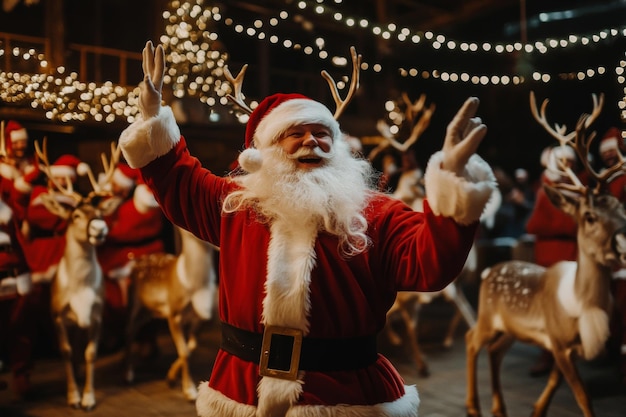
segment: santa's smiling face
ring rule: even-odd
[[[278,139],[278,144],[282,149],[287,157],[295,163],[297,168],[307,170],[323,166],[329,155],[332,149],[333,143],[332,132],[326,125],[313,123],[315,124],[303,124],[295,125],[287,129],[283,135]]]

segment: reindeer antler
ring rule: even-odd
[[[66,176],[66,186],[64,186],[51,174],[50,165],[47,153],[47,136],[44,136],[43,141],[43,151],[40,147],[38,141],[34,141],[36,155],[41,162],[40,166],[42,170],[59,192],[75,201],[76,203],[80,203],[83,197],[73,189],[73,184],[70,178]]]
[[[549,99],[546,98],[542,103],[540,114],[538,111],[535,96],[533,90],[530,93],[530,102],[531,112],[534,117],[543,127],[549,133],[561,143],[564,141],[568,142],[572,140],[576,134],[576,131],[574,131],[567,133],[566,125],[560,125],[555,123],[555,128],[552,128],[547,120],[546,114],[546,110]],[[594,93],[592,95],[593,105],[593,109],[590,115],[586,119],[585,124],[585,128],[588,128],[598,117],[602,110],[604,102],[604,95],[602,92],[599,97]]]
[[[546,107],[549,99],[544,100],[541,107],[541,114],[538,113],[534,94],[531,90],[530,97],[531,111],[536,120],[555,138],[557,139],[562,147],[571,146],[575,151],[583,166],[592,179],[595,179],[595,186],[592,192],[597,195],[601,190],[610,180],[615,173],[623,169],[626,161],[620,151],[618,154],[618,162],[600,173],[593,168],[588,157],[590,152],[592,142],[596,137],[595,131],[587,135],[587,130],[600,114],[604,103],[604,94],[601,93],[599,97],[592,93],[593,103],[593,109],[591,114],[582,114],[578,120],[574,131],[567,133],[566,127],[555,124],[555,129],[551,128],[547,120],[546,113]],[[579,193],[583,193],[587,191],[589,187],[584,186],[576,174],[561,160],[558,161],[559,166],[568,177],[572,180],[573,184],[556,184],[557,188],[565,189]]]
[[[402,92],[402,100],[406,106],[404,122],[408,124],[411,128],[409,136],[405,141],[399,142],[392,133],[388,125],[385,121],[381,120],[377,121],[377,129],[385,139],[382,141],[369,153],[368,158],[371,161],[381,152],[390,146],[404,154],[421,136],[428,126],[436,108],[434,103],[425,109],[426,98],[426,94],[421,94],[418,100],[411,102],[407,94]],[[415,119],[421,113],[422,113],[417,122]]]
[[[232,74],[228,68],[228,66],[224,66],[224,73],[226,78],[233,86],[234,91],[235,95],[228,94],[227,97],[229,100],[238,106],[245,112],[248,114],[252,114],[252,109],[245,103],[242,91],[243,80],[248,64],[245,64],[241,69],[236,78],[232,76]]]
[[[116,167],[119,162],[119,158],[121,154],[121,148],[115,142],[111,142],[111,159],[109,161],[104,151],[101,155],[101,159],[104,170],[104,176],[99,182],[96,178],[90,166],[86,164],[86,173],[90,181],[93,191],[90,195],[90,197],[97,196],[105,196],[111,193],[107,190],[107,186],[111,181]]]
[[[337,106],[337,108],[334,114],[334,118],[338,119],[343,112],[347,105],[351,100],[359,86],[360,73],[360,69],[362,58],[361,54],[357,54],[355,47],[351,47],[350,49],[353,66],[352,71],[352,77],[349,89],[345,99],[341,99],[336,83],[330,74],[325,69],[321,73],[322,77],[325,78],[328,83],[335,102]]]

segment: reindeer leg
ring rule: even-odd
[[[538,399],[533,406],[533,410],[532,417],[545,417],[548,405],[551,401],[556,390],[560,384],[562,380],[562,374],[557,364],[555,363],[549,376],[546,386]]]
[[[125,358],[126,366],[125,379],[127,383],[132,383],[134,380],[134,356],[132,350],[137,329],[150,320],[151,316],[141,308],[141,304],[139,300],[135,300],[132,305],[126,329],[125,352]]]
[[[190,357],[197,346],[197,338],[196,336],[200,326],[201,322],[199,318],[194,318],[191,322],[189,331],[187,339],[187,347]],[[167,378],[171,386],[173,385],[181,368],[183,364],[183,360],[181,358],[177,358],[177,359],[171,366],[168,372]]]
[[[573,391],[576,400],[582,412],[584,417],[594,417],[595,413],[593,412],[590,400],[585,387],[583,384],[577,369],[575,366],[573,357],[574,353],[571,349],[564,351],[553,351],[555,362]],[[548,403],[544,406],[547,407]]]
[[[170,368],[168,372],[168,378],[170,377],[170,373],[175,372],[171,370],[179,365],[182,370],[182,377],[181,375],[183,393],[186,399],[190,401],[195,401],[197,397],[197,390],[193,381],[190,375],[188,362],[189,350],[182,326],[182,315],[180,314],[169,316],[168,321],[169,328],[177,350],[178,358]],[[179,359],[181,364],[177,365]]]
[[[80,407],[81,398],[76,381],[74,367],[72,361],[72,349],[63,317],[60,315],[56,315],[54,321],[57,333],[60,350],[66,371],[67,387],[67,402],[71,407],[78,408]]]
[[[468,329],[465,336],[466,346],[466,382],[467,386],[466,401],[467,417],[479,417],[481,416],[477,385],[477,359],[479,352],[485,341],[478,339],[480,334],[475,327]]]
[[[506,352],[516,340],[512,336],[505,334],[500,334],[493,342],[488,345],[488,352],[492,390],[492,415],[495,417],[506,417],[507,415],[505,404],[502,394],[502,390],[500,378],[500,369],[502,361]]]
[[[421,377],[426,377],[430,375],[429,369],[424,359],[419,346],[417,334],[417,310],[416,308],[413,315],[409,314],[406,309],[401,309],[400,312],[401,316],[406,328],[408,342],[415,361],[417,365],[418,373]]]
[[[101,328],[101,318],[97,317],[99,313],[95,312],[92,315],[92,323],[88,331],[88,340],[85,352],[85,384],[81,404],[82,408],[88,411],[92,410],[95,406],[96,402],[95,397],[94,383],[95,365],[95,361],[97,357],[97,351]]]
[[[445,337],[442,345],[446,348],[451,348],[453,344],[454,340],[454,335],[462,317],[460,312],[457,308],[451,320]]]

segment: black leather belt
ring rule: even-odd
[[[331,339],[301,337],[301,331],[272,326],[267,326],[264,333],[257,333],[244,330],[222,322],[221,327],[222,336],[221,349],[246,361],[255,363],[260,365],[260,374],[286,379],[296,380],[297,370],[312,371],[342,371],[360,369],[368,366],[375,362],[378,356],[375,335],[351,338]]]

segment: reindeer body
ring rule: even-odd
[[[483,271],[480,291],[477,324],[466,333],[467,367],[467,389],[466,406],[468,416],[480,416],[476,376],[476,365],[478,353],[482,346],[487,346],[492,384],[492,414],[498,417],[507,416],[500,382],[499,369],[505,353],[515,340],[536,344],[551,352],[556,360],[545,388],[533,407],[532,417],[544,416],[555,391],[564,376],[570,386],[585,417],[594,417],[591,403],[574,363],[576,358],[592,359],[601,353],[609,336],[609,319],[612,308],[611,283],[613,267],[626,264],[626,212],[620,201],[606,192],[606,184],[610,176],[622,168],[623,160],[602,174],[596,173],[589,165],[587,158],[590,139],[583,134],[590,121],[584,114],[577,124],[573,145],[587,171],[597,182],[594,189],[581,183],[574,173],[561,161],[561,167],[573,183],[544,184],[545,191],[552,204],[571,216],[577,224],[577,242],[578,250],[576,262],[563,261],[546,268],[528,262],[516,261],[503,262]],[[564,145],[574,139],[573,134],[565,135],[563,129],[547,129]],[[546,127],[544,102],[541,118],[532,106],[535,117]],[[596,116],[599,107],[594,97]]]
[[[70,178],[66,178],[65,183],[51,172],[44,138],[43,151],[35,141],[35,148],[43,171],[49,179],[48,190],[37,196],[49,212],[67,221],[64,252],[51,281],[51,311],[67,376],[67,403],[76,408],[81,406],[86,410],[91,410],[96,405],[94,386],[95,363],[101,328],[104,294],[103,272],[97,260],[95,246],[102,244],[108,233],[108,227],[103,217],[115,211],[120,203],[119,199],[111,198],[109,193],[102,188],[111,180],[115,166],[119,159],[120,150],[111,143],[111,158],[110,163],[103,153],[102,160],[105,171],[103,185],[98,184],[89,166],[85,164],[83,169],[89,178],[94,191],[85,196],[75,192]],[[73,355],[74,347],[68,332],[70,327],[74,327],[86,333],[87,341],[84,354],[85,364],[85,381],[82,396],[79,392],[73,364]]]
[[[69,404],[75,407],[81,406],[89,411],[95,406],[94,377],[97,348],[101,329],[104,298],[104,289],[103,274],[96,257],[95,245],[103,242],[108,229],[99,209],[83,203],[74,209],[66,234],[66,249],[51,284],[51,307],[53,320],[56,328],[61,352],[65,363],[67,378],[67,399]],[[78,389],[73,364],[73,349],[67,329],[73,326],[87,332],[87,343],[85,351],[86,375],[82,399]]]
[[[129,383],[134,379],[132,355],[132,344],[135,332],[142,323],[154,317],[166,319],[178,353],[178,359],[173,363],[166,377],[171,384],[175,381],[178,371],[182,369],[182,385],[183,393],[188,400],[193,401],[197,396],[197,390],[189,372],[188,358],[196,346],[196,331],[201,321],[211,319],[213,313],[217,279],[215,269],[215,250],[213,246],[197,238],[187,231],[177,227],[181,235],[182,241],[181,253],[177,256],[163,253],[145,255],[138,258],[132,268],[131,277],[133,288],[132,308],[127,331],[127,369],[126,378]]]

